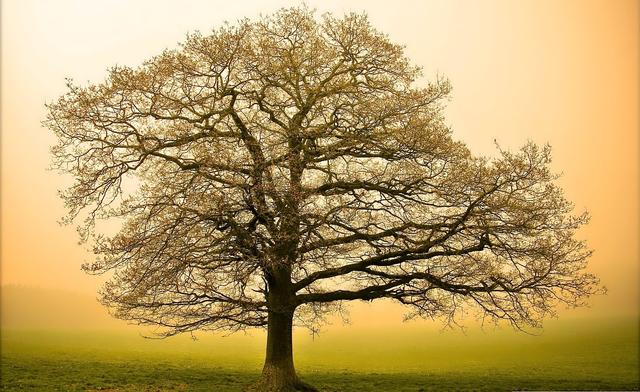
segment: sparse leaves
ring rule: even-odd
[[[289,9],[259,20],[216,30],[210,35],[191,34],[178,50],[168,50],[137,68],[113,67],[104,83],[82,87],[69,82],[67,94],[48,106],[47,126],[58,136],[59,144],[52,149],[54,164],[77,180],[63,195],[72,221],[82,210],[87,216],[81,231],[89,236],[97,219],[126,218],[118,235],[94,238],[96,261],[83,267],[90,273],[115,272],[103,291],[103,300],[121,318],[162,326],[166,335],[198,329],[237,329],[264,325],[275,303],[268,296],[277,283],[286,285],[287,300],[277,306],[303,309],[297,316],[300,323],[312,326],[337,301],[391,298],[413,307],[415,316],[450,318],[469,305],[477,307],[488,316],[521,325],[535,325],[560,302],[576,306],[599,289],[597,279],[583,270],[590,252],[573,234],[589,217],[571,215],[572,207],[555,184],[556,176],[549,171],[550,149],[529,143],[517,152],[502,151],[498,159],[475,158],[462,143],[453,141],[442,117],[442,104],[452,86],[442,77],[423,89],[413,85],[420,71],[404,57],[403,49],[372,28],[365,16],[353,14],[340,19],[327,14],[319,21],[307,9]]]

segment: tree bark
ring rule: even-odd
[[[313,387],[300,381],[295,371],[293,359],[293,344],[292,340],[293,318],[296,306],[294,302],[295,296],[291,282],[289,269],[285,268],[268,273],[267,278],[269,285],[269,291],[267,298],[269,308],[268,319],[268,330],[265,362],[260,380],[249,391],[272,392],[318,391]]]
[[[292,331],[293,321],[293,311],[286,312],[270,312],[268,316],[268,331],[265,362],[260,380],[256,384],[249,388],[249,391],[262,392],[289,392],[300,391],[317,392],[317,389],[301,381],[296,374],[293,359]]]

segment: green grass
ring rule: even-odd
[[[297,332],[295,345],[297,369],[303,379],[325,391],[428,391],[473,390],[480,391],[543,390],[633,390],[639,388],[638,357],[638,326],[636,320],[627,319],[595,323],[580,321],[553,324],[540,336],[517,334],[510,331],[482,332],[474,329],[466,335],[454,331],[442,333],[410,326],[396,331],[353,331],[346,329],[313,339],[302,331]],[[204,335],[197,342],[183,336],[162,341],[143,339],[134,331],[108,332],[2,330],[1,387],[8,391],[239,391],[258,377],[263,355],[264,335],[259,333],[246,336],[216,337]]]

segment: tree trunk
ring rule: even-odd
[[[296,308],[295,295],[291,282],[291,268],[282,267],[270,270],[265,276],[268,282],[269,290],[267,296],[268,310],[268,329],[266,353],[266,358],[261,377],[257,383],[249,391],[270,392],[316,391],[318,390],[300,381],[296,374],[293,359],[293,346],[292,338],[293,316]]]
[[[292,338],[293,311],[281,312],[277,312],[271,311],[268,316],[268,331],[265,363],[260,380],[248,390],[259,392],[279,392],[310,391],[317,392],[317,389],[301,381],[296,374],[293,361]]]
[[[293,387],[297,381],[293,360],[292,339],[292,313],[282,313],[270,312],[268,318],[268,331],[265,362],[262,374],[262,378],[272,387],[274,391],[284,391],[295,390]]]

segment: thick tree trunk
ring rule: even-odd
[[[290,269],[286,268],[269,271],[266,277],[269,283],[269,291],[267,298],[269,308],[268,319],[268,331],[265,363],[263,369],[261,377],[257,384],[250,388],[250,391],[271,392],[316,391],[318,390],[300,381],[296,374],[293,359],[293,346],[292,337],[293,317],[295,310],[295,295],[291,284]]]
[[[282,391],[295,390],[293,387],[297,381],[293,360],[292,339],[292,313],[281,313],[271,312],[268,317],[268,331],[265,362],[262,374],[262,379],[276,391]]]
[[[318,391],[313,387],[304,383],[297,377],[294,366],[293,357],[292,335],[293,311],[288,312],[270,312],[268,318],[268,331],[265,363],[260,380],[248,390],[259,392],[271,392]]]

